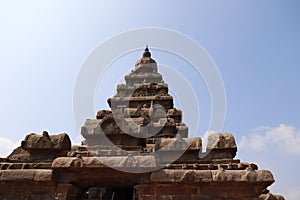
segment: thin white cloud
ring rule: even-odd
[[[263,150],[271,146],[269,145],[275,146],[282,152],[290,154],[300,155],[300,130],[296,130],[296,128],[292,126],[284,124],[281,124],[277,127],[273,127],[261,126],[256,128],[247,136],[242,136],[239,142],[239,148],[242,149]]]
[[[285,197],[287,200],[299,200],[300,198],[300,191],[294,190],[290,191],[289,191]]]
[[[19,146],[20,146],[21,142],[20,141],[16,142],[15,142],[3,137],[0,137],[0,157],[7,157],[13,150]]]
[[[259,164],[260,169],[268,169],[273,173],[276,181],[270,188],[271,192],[277,194],[283,194],[287,200],[300,200],[300,195],[299,188],[296,179],[290,177],[299,177],[300,173],[298,169],[299,165],[300,147],[300,130],[297,130],[294,126],[283,124],[275,127],[265,126],[261,126],[254,129],[247,135],[239,138],[238,142],[239,156],[243,157],[243,159],[251,160]]]

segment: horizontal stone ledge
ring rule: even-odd
[[[111,98],[111,102],[124,101],[136,101],[153,100],[171,100],[174,98],[171,96],[142,96],[138,97],[115,97]]]
[[[249,168],[245,169],[247,170],[212,170],[212,175],[214,183],[215,182],[233,182],[231,181],[238,182],[265,182],[272,183],[274,182],[274,178],[271,172],[267,170],[259,170],[255,171]]]
[[[36,163],[32,162],[4,162],[0,163],[0,169],[3,170],[7,170],[24,169],[47,169],[51,168],[52,162],[53,161],[46,162],[47,161],[43,162]]]
[[[144,168],[151,169],[151,168],[155,169],[159,166],[158,165],[154,156],[124,156],[102,157],[61,157],[57,158],[53,161],[51,169],[52,168],[83,168],[81,167],[90,168],[99,168],[103,167],[116,168]]]
[[[270,184],[274,182],[273,176],[271,172],[267,170],[259,170],[255,171],[248,169],[250,170],[173,170],[165,169],[151,173],[151,182],[183,182],[198,183],[203,182],[201,183],[212,182],[264,182]]]
[[[15,169],[13,170],[0,170],[0,181],[15,182],[31,182],[29,181],[36,182],[53,182],[54,180],[53,174],[53,170],[49,169],[25,169],[27,170],[19,169]]]
[[[154,182],[212,182],[213,179],[212,178],[211,170],[168,170],[164,169],[162,170],[161,170],[154,172],[151,173],[151,181]]]

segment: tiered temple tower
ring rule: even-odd
[[[146,48],[141,59],[137,61],[134,68],[129,75],[124,76],[126,83],[117,85],[117,94],[108,100],[111,110],[100,110],[95,119],[87,119],[81,131],[85,139],[85,144],[72,146],[68,134],[49,135],[45,130],[41,136],[33,133],[26,136],[20,147],[16,148],[7,158],[0,158],[0,199],[13,200],[50,200],[54,199],[61,200],[156,200],[258,200],[284,200],[283,196],[271,194],[267,188],[274,182],[272,172],[265,170],[258,170],[257,164],[242,162],[235,158],[237,147],[233,135],[229,133],[216,133],[209,136],[206,152],[202,152],[202,141],[200,137],[188,138],[188,128],[182,121],[182,111],[173,107],[173,99],[168,92],[168,85],[163,81],[162,76],[158,71],[156,61],[152,59],[148,48]]]
[[[117,94],[113,97],[107,100],[112,111],[106,110],[100,110],[97,114],[97,119],[93,120],[87,120],[85,125],[82,129],[82,134],[85,138],[88,146],[102,145],[106,136],[114,144],[119,146],[124,149],[131,149],[135,146],[136,151],[139,147],[141,152],[146,148],[152,146],[146,144],[155,144],[155,139],[168,138],[175,138],[178,133],[180,138],[187,138],[188,134],[188,127],[182,121],[182,111],[173,107],[173,98],[168,92],[168,85],[163,80],[162,75],[158,72],[156,61],[152,59],[147,46],[141,58],[137,61],[134,68],[131,73],[125,76],[126,83],[117,85]],[[147,151],[152,151],[148,148]]]

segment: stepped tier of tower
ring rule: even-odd
[[[180,134],[181,138],[187,138],[188,134],[188,127],[182,121],[182,111],[178,109],[174,108],[173,98],[168,92],[168,85],[164,81],[161,74],[159,73],[156,61],[152,59],[148,48],[146,48],[142,58],[136,62],[135,66],[131,73],[125,76],[126,83],[117,85],[117,94],[107,100],[112,111],[104,110],[100,110],[97,115],[97,119],[91,120],[87,120],[85,125],[82,129],[82,134],[86,139],[88,146],[101,145],[100,141],[104,141],[103,137],[109,138],[115,144],[127,149],[133,146],[139,147],[142,149],[147,147],[147,144],[153,144],[155,138],[175,138],[176,134]],[[100,128],[94,128],[98,126]]]
[[[283,196],[271,194],[267,188],[274,182],[273,174],[267,170],[259,170],[257,164],[242,162],[236,158],[237,146],[233,135],[229,133],[215,133],[208,136],[207,146],[202,146],[202,139],[198,137],[188,138],[188,128],[182,121],[182,111],[174,108],[172,96],[168,92],[168,86],[163,80],[157,69],[157,63],[151,58],[151,54],[147,47],[141,59],[137,61],[134,68],[130,74],[125,76],[126,83],[117,85],[117,94],[108,100],[111,110],[99,110],[95,119],[87,119],[81,130],[82,136],[86,139],[84,144],[72,146],[70,138],[67,134],[50,135],[45,131],[40,135],[32,133],[26,136],[19,147],[14,150],[7,158],[0,158],[0,199],[13,200],[22,200],[26,199],[37,200],[135,200],[209,200],[284,200]]]

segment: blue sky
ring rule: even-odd
[[[149,27],[158,27],[170,29],[180,32],[192,38],[205,48],[219,69],[225,86],[227,99],[227,113],[223,131],[233,133],[239,146],[238,159],[258,163],[261,168],[272,170],[277,181],[272,188],[272,192],[283,193],[290,199],[300,199],[298,183],[290,177],[299,177],[300,135],[300,85],[298,79],[300,72],[300,26],[299,1],[249,1],[192,1],[177,3],[173,1],[81,1],[75,0],[57,1],[47,1],[0,1],[0,92],[1,96],[0,107],[0,139],[0,155],[5,156],[11,150],[11,146],[23,139],[30,132],[40,133],[43,129],[53,133],[68,132],[75,142],[78,134],[74,121],[72,103],[75,81],[84,61],[97,46],[118,33],[138,28]],[[155,49],[152,54],[154,59],[178,70],[184,72],[189,64]],[[134,52],[117,60],[114,65],[119,67],[128,72],[142,53]],[[95,110],[106,107],[106,100],[114,91],[97,91],[95,98]],[[204,116],[209,116],[209,93],[204,89],[200,107]],[[112,76],[106,84],[113,89],[122,78],[123,72],[119,75]],[[209,117],[203,117],[204,124],[209,121]],[[199,84],[204,85],[203,81],[199,80]],[[205,126],[200,130],[205,133]]]

